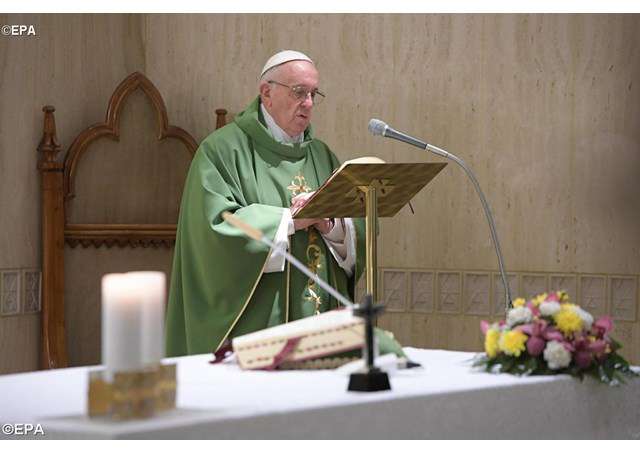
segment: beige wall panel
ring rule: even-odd
[[[88,125],[103,120],[108,99],[119,82],[130,72],[143,69],[144,61],[140,21],[136,16],[118,15],[0,15],[2,24],[33,24],[38,36],[4,37],[0,40],[0,182],[0,232],[0,268],[41,268],[40,235],[40,185],[36,149],[42,134],[42,105],[51,104],[56,107],[58,139],[65,151],[75,135]],[[37,366],[40,339],[39,324],[34,322],[34,315],[20,315],[14,319],[0,319],[0,344],[14,347],[0,347],[0,360],[4,372],[33,369]]]
[[[597,16],[586,16],[576,24],[576,33],[581,57],[575,71],[576,84],[575,97],[575,160],[574,164],[576,200],[575,208],[576,262],[590,272],[640,273],[640,154],[640,48],[640,29],[638,15],[616,20],[610,18],[597,22]]]
[[[37,369],[39,365],[40,317],[39,313],[32,314],[6,317],[0,317],[0,374],[32,371]]]
[[[637,323],[617,322],[612,333],[615,339],[622,343],[624,347],[620,352],[627,360],[636,365],[640,363],[640,324]]]
[[[467,351],[478,351],[482,349],[482,336],[479,328],[481,317],[466,317],[450,315],[413,313],[384,313],[378,323],[379,327],[393,332],[396,339],[405,346],[424,347],[439,349],[451,349]]]
[[[147,74],[154,82],[165,98],[169,114],[173,121],[190,131],[199,142],[214,130],[215,122],[214,109],[225,106],[232,114],[239,112],[255,95],[257,84],[256,67],[263,54],[255,56],[260,49],[261,18],[257,15],[244,16],[238,15],[146,15],[144,19],[145,27]]]
[[[65,277],[65,308],[67,339],[67,344],[70,366],[100,364],[101,353],[101,279],[104,274],[116,272],[139,271],[161,271],[170,277],[173,255],[173,248],[119,248],[115,246],[110,249],[103,247],[98,249],[86,248],[65,249],[66,270]]]

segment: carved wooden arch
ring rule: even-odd
[[[146,94],[155,109],[158,129],[158,140],[163,140],[167,138],[176,138],[182,142],[193,158],[198,145],[190,133],[179,127],[170,125],[169,123],[165,104],[158,90],[146,76],[139,72],[134,72],[122,81],[112,95],[108,105],[105,122],[92,125],[79,134],[70,147],[65,158],[64,168],[65,200],[75,196],[74,189],[75,176],[78,163],[93,141],[106,137],[118,141],[120,137],[120,118],[127,99],[132,93],[139,89]]]
[[[105,122],[92,125],[80,133],[72,143],[63,162],[56,158],[62,146],[58,144],[53,106],[45,106],[43,133],[39,146],[38,169],[41,175],[42,189],[42,330],[40,363],[42,368],[56,368],[69,366],[66,345],[64,297],[64,242],[73,247],[80,244],[84,247],[92,246],[148,247],[169,246],[175,242],[176,224],[67,224],[66,219],[66,204],[74,197],[74,181],[78,163],[94,140],[104,137],[119,141],[121,112],[128,97],[137,89],[141,89],[151,101],[156,113],[158,129],[158,139],[175,138],[182,142],[192,158],[197,148],[197,144],[193,137],[183,129],[169,124],[165,104],[157,88],[142,73],[134,72],[122,81],[111,96],[108,106]],[[226,109],[216,109],[216,129],[226,124]]]
[[[166,108],[162,96],[150,80],[140,72],[134,72],[122,81],[111,96],[108,106],[105,121],[91,126],[80,133],[73,142],[68,151],[64,163],[64,192],[65,205],[75,196],[75,178],[78,164],[93,142],[104,137],[119,141],[121,114],[128,97],[139,88],[149,98],[155,110],[158,130],[157,139],[175,138],[184,144],[191,157],[195,154],[197,144],[193,137],[184,129],[169,124]],[[120,247],[157,247],[161,246],[170,247],[175,242],[176,224],[67,224],[65,214],[65,242],[74,248],[79,244],[84,247],[105,245],[109,247],[116,245]],[[227,111],[223,109],[216,109],[216,128],[225,124]]]

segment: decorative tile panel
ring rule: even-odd
[[[23,313],[35,313],[40,311],[41,307],[41,273],[37,270],[23,270],[23,288],[24,290],[22,300],[22,309]]]
[[[549,291],[558,291],[563,290],[567,292],[570,298],[570,302],[576,303],[578,299],[577,294],[577,279],[575,275],[551,275],[550,278]]]
[[[528,299],[537,295],[548,291],[547,276],[543,274],[522,274],[522,292],[521,296]]]
[[[618,322],[614,324],[614,327],[611,333],[614,338],[623,345],[628,346],[622,352],[622,356],[626,356],[626,352],[627,348],[631,349],[633,342],[633,324],[624,322]]]
[[[0,315],[11,315],[18,314],[20,310],[20,298],[21,294],[20,281],[20,270],[7,270],[0,273],[1,281],[2,279],[0,297]]]
[[[461,310],[461,274],[458,272],[438,272],[437,277],[437,291],[438,311],[442,313],[459,313]]]
[[[491,292],[490,288],[491,284],[490,275],[487,273],[465,273],[464,278],[464,313],[474,315],[490,315],[490,296]]]
[[[434,297],[435,277],[434,272],[410,272],[410,310],[420,312],[433,312],[434,306]]]
[[[493,273],[493,314],[497,316],[504,316],[506,307],[505,296],[505,290],[500,273]],[[520,291],[518,283],[518,278],[517,274],[507,274],[506,276],[508,284],[510,288],[512,299],[520,296]]]
[[[595,317],[602,316],[607,313],[606,298],[606,277],[602,275],[581,275],[579,281],[580,285],[579,292],[580,301],[579,305],[584,309],[590,312]]]
[[[383,295],[383,303],[388,311],[406,311],[407,287],[407,273],[403,271],[383,269],[382,273]]]
[[[636,320],[638,300],[637,287],[637,281],[636,277],[610,276],[609,281],[611,308],[611,315],[615,320],[628,321],[634,322]]]

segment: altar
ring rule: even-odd
[[[212,355],[199,355],[164,360],[178,365],[177,409],[146,420],[123,422],[90,419],[86,416],[88,371],[97,367],[80,367],[0,376],[0,423],[5,424],[40,424],[44,433],[33,438],[112,439],[398,439],[554,439],[559,438],[640,439],[640,379],[631,379],[625,386],[609,387],[589,379],[582,382],[567,376],[521,377],[488,374],[471,369],[473,353],[405,348],[407,355],[423,367],[395,371],[390,376],[392,391],[365,394],[346,391],[349,375],[335,371],[243,371],[233,364],[209,364]],[[19,437],[2,434],[5,439]]]

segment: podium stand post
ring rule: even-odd
[[[378,288],[377,281],[378,277],[377,268],[377,235],[378,231],[377,214],[377,192],[374,183],[368,186],[359,186],[359,190],[365,193],[366,225],[366,292],[371,295],[374,303],[376,303],[379,297],[377,289]]]

